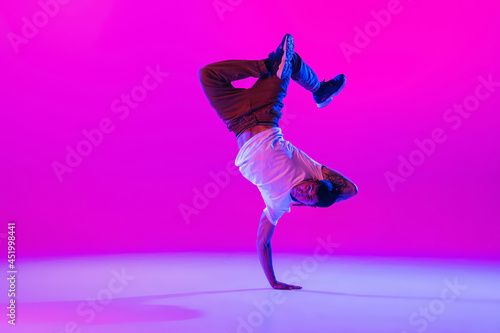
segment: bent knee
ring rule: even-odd
[[[209,76],[209,69],[205,66],[201,68],[200,68],[198,72],[198,77],[201,82],[205,81]]]
[[[198,74],[199,80],[203,86],[207,86],[209,87],[216,86],[220,85],[220,79],[214,69],[209,66],[211,65],[207,65],[198,70]]]

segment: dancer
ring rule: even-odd
[[[301,289],[302,287],[277,281],[272,265],[271,240],[276,225],[280,217],[286,212],[290,212],[290,206],[328,207],[335,203],[351,198],[358,193],[356,185],[341,174],[318,163],[284,139],[278,123],[282,115],[283,101],[291,78],[312,93],[315,102],[319,108],[326,107],[345,86],[345,77],[342,73],[329,81],[319,82],[318,77],[294,50],[294,40],[290,34],[286,34],[276,51],[269,54],[268,58],[261,60],[231,60],[212,63],[200,69],[199,74],[200,83],[209,102],[230,131],[234,132],[240,149],[235,162],[243,176],[259,188],[266,206],[261,216],[257,236],[257,246],[260,262],[271,287],[275,289]],[[234,88],[230,82],[248,77],[259,77],[256,83],[249,89]]]

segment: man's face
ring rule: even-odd
[[[317,191],[318,185],[315,180],[307,180],[309,181],[304,181],[292,188],[290,192],[292,196],[300,202],[307,205],[313,205],[318,202]]]

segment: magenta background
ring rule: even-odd
[[[373,19],[369,12],[385,9],[390,1],[326,1],[310,2],[233,0],[222,21],[211,1],[70,1],[16,53],[6,36],[9,31],[20,34],[23,15],[31,19],[40,8],[36,1],[22,1],[0,5],[1,54],[0,127],[1,150],[0,173],[0,241],[5,242],[7,221],[17,220],[18,250],[26,256],[64,254],[194,250],[253,251],[259,217],[264,206],[258,190],[239,174],[188,222],[179,211],[180,204],[193,206],[194,189],[202,190],[212,180],[208,173],[224,171],[228,162],[233,162],[238,150],[235,139],[208,104],[199,85],[197,70],[207,63],[228,59],[262,59],[273,50],[287,31],[295,36],[296,50],[323,80],[345,72],[348,81],[345,90],[326,109],[317,109],[309,93],[293,82],[285,100],[287,119],[283,124],[284,137],[317,161],[344,174],[359,186],[359,196],[328,209],[295,208],[279,221],[273,240],[274,251],[311,251],[317,243],[316,238],[329,236],[340,245],[339,253],[500,258],[499,226],[500,144],[500,86],[455,130],[443,118],[445,111],[474,93],[480,75],[500,82],[500,4],[496,1],[401,1],[402,11],[348,62],[339,46],[341,42],[354,44],[355,27],[363,27]],[[72,173],[65,173],[60,183],[52,168],[53,161],[64,163],[67,145],[74,148],[84,137],[81,131],[95,129],[103,118],[111,119],[115,127]],[[417,148],[414,141],[429,138],[435,128],[442,128],[448,137],[405,181],[391,190],[383,174],[397,171],[400,154],[406,158]],[[123,121],[111,109],[113,101],[142,83],[148,65],[170,73]]]

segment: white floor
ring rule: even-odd
[[[255,253],[222,254],[218,253],[156,253],[20,260],[16,284],[16,327],[7,324],[7,283],[0,297],[5,314],[0,325],[1,332],[87,333],[169,332],[215,332],[226,333],[275,332],[410,333],[414,332],[467,333],[500,333],[500,263],[456,260],[358,257],[342,257],[327,254],[305,255],[274,253],[274,265],[278,278],[285,282],[302,284],[303,290],[275,291],[268,286]],[[6,273],[6,266],[0,267]]]

